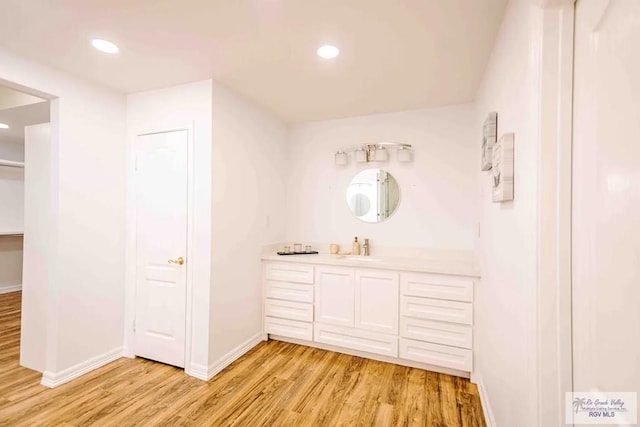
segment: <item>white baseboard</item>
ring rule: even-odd
[[[232,363],[250,350],[266,338],[265,334],[260,332],[249,339],[225,355],[217,361],[207,367],[199,364],[191,363],[188,371],[186,372],[191,376],[206,381],[208,381]]]
[[[57,373],[49,371],[45,371],[42,378],[41,384],[47,387],[53,388],[63,384],[81,376],[89,372],[107,364],[123,356],[123,347],[119,347],[115,349],[92,358]]]
[[[471,377],[471,382],[476,384],[478,389],[479,394],[484,416],[487,427],[495,427],[496,424],[492,409],[489,401],[489,397],[481,376],[472,372]]]
[[[136,357],[134,352],[133,349],[132,349],[125,345],[123,348],[122,353],[122,357],[130,358],[133,359]]]
[[[191,363],[189,369],[184,371],[189,375],[196,378],[207,382],[210,378],[208,376],[209,369],[207,366],[195,363]]]
[[[14,292],[21,291],[22,289],[22,284],[19,284],[15,285],[0,285],[0,294],[4,294]]]

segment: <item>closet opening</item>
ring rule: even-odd
[[[46,267],[48,230],[47,225],[50,218],[51,161],[50,100],[22,91],[0,81],[0,332],[0,358],[4,361],[0,367],[0,375],[7,378],[5,370],[18,370],[20,365],[40,372],[44,371],[45,361],[44,343],[45,339]]]

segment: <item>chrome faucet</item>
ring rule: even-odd
[[[363,245],[364,256],[369,256],[370,254],[370,248],[369,239],[367,238],[365,238],[365,241]]]

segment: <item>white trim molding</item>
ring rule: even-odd
[[[193,377],[204,381],[208,381],[211,377],[209,375],[209,367],[204,365],[195,363],[191,363],[188,369],[185,369],[185,373]]]
[[[14,285],[0,285],[0,294],[4,294],[14,292],[21,291],[22,289],[22,284],[18,284]]]
[[[470,381],[475,384],[476,384],[478,391],[485,420],[485,424],[489,427],[496,427],[495,418],[489,401],[489,397],[481,376],[476,373],[471,373],[471,377]]]
[[[538,155],[538,195],[537,254],[538,258],[537,279],[537,373],[538,419],[541,426],[564,426],[564,393],[572,391],[571,259],[572,173],[572,126],[573,90],[574,0],[555,0],[545,2],[542,20],[540,98],[540,147]]]
[[[265,335],[261,331],[231,351],[226,354],[218,360],[207,367],[196,363],[191,363],[186,371],[188,375],[206,381],[208,381],[261,342],[265,340]]]
[[[51,389],[68,382],[107,364],[120,358],[123,356],[124,347],[119,347],[115,349],[97,356],[75,365],[60,372],[44,371],[41,384]]]

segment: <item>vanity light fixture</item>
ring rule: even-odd
[[[335,155],[335,164],[341,166],[347,165],[348,161],[348,158],[347,153],[343,152],[337,152]]]
[[[375,156],[374,154],[375,161],[387,161],[388,159],[388,152],[386,148],[382,147],[378,147],[375,151]]]
[[[397,150],[398,154],[398,160],[401,162],[408,162],[412,161],[412,156],[413,150],[410,144],[386,142],[359,145],[343,149],[335,153],[335,165],[343,166],[348,163],[348,153],[353,151],[355,162],[360,163],[388,161],[389,157],[389,149]]]
[[[8,129],[9,127],[10,126],[4,123],[0,123],[0,129]]]
[[[360,148],[354,151],[354,158],[356,162],[361,163],[366,163],[367,161],[367,152],[364,148]]]
[[[403,147],[397,151],[397,155],[398,161],[403,162],[411,162],[413,157],[413,151],[404,147]]]

